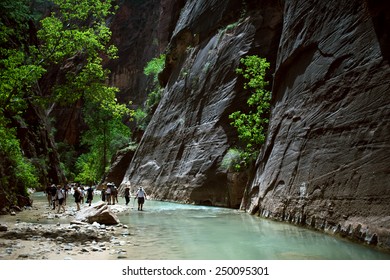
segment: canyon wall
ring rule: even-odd
[[[285,1],[283,31],[280,42],[274,78],[273,106],[267,142],[257,163],[257,173],[251,186],[247,191],[242,206],[252,213],[279,220],[288,221],[343,235],[385,247],[390,247],[390,94],[389,39],[389,5],[378,1],[317,1],[316,6],[310,1]]]
[[[167,51],[166,67],[159,77],[165,89],[162,99],[144,135],[121,185],[131,184],[134,192],[136,187],[143,186],[152,198],[166,200],[172,200],[191,203],[239,208],[245,184],[235,184],[225,169],[221,167],[221,162],[227,151],[236,141],[235,129],[229,125],[228,115],[234,111],[244,108],[248,94],[244,93],[242,84],[234,70],[239,66],[239,59],[248,54],[255,54],[275,60],[275,53],[281,30],[281,9],[270,1],[261,1],[263,9],[255,9],[254,1],[246,3],[237,0],[223,1],[187,1],[175,26]]]
[[[227,207],[240,207],[251,213],[274,219],[300,224],[389,248],[390,216],[390,168],[390,135],[389,5],[381,1],[261,1],[189,1],[161,1],[165,13],[161,13],[160,19],[168,36],[166,67],[160,75],[160,80],[165,89],[162,99],[125,174],[121,186],[131,185],[134,191],[136,187],[143,186],[152,198]],[[246,188],[246,180],[237,179],[220,165],[228,149],[237,145],[237,137],[227,118],[230,113],[244,108],[248,95],[242,89],[242,82],[235,72],[241,57],[254,53],[271,61],[272,111],[267,140],[257,161],[254,176]],[[179,17],[176,8],[182,8]]]

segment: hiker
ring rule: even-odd
[[[85,192],[84,186],[81,186],[80,189],[81,198],[80,199],[81,204],[84,204]]]
[[[89,205],[90,207],[91,205],[91,203],[93,199],[93,189],[90,185],[89,188],[87,190],[87,202]]]
[[[107,184],[107,188],[105,192],[106,196],[107,204],[110,205],[111,203],[111,184]]]
[[[138,190],[134,199],[138,198],[138,211],[143,211],[143,206],[146,196],[146,194],[143,188],[141,186]]]
[[[75,199],[75,204],[76,202],[77,210],[75,211],[79,211],[80,209],[81,196],[81,192],[77,187],[76,185],[74,188],[74,193],[73,195]]]
[[[105,192],[105,188],[103,187],[101,191],[101,197],[102,201],[105,201],[106,196]]]
[[[58,212],[56,213],[60,213],[61,207],[63,210],[64,213],[65,211],[64,203],[65,195],[64,190],[62,189],[60,185],[58,185],[57,188],[56,199],[58,202]]]
[[[68,194],[69,187],[66,185],[64,185],[62,189],[62,190],[64,194],[64,198],[63,205],[65,206],[67,202]]]
[[[129,186],[126,186],[124,194],[125,199],[126,203],[127,206],[130,200],[130,190]]]
[[[52,205],[52,199],[51,190],[51,186],[49,185],[48,184],[44,192],[46,193],[46,196],[48,201],[49,207]]]
[[[117,203],[119,203],[118,200],[118,191],[114,183],[111,183],[111,194],[112,204],[115,205],[115,201]]]

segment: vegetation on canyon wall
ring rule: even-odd
[[[141,131],[145,130],[150,120],[152,115],[161,99],[163,89],[160,85],[158,78],[159,73],[164,69],[165,65],[165,61],[166,55],[162,54],[159,56],[154,58],[148,62],[144,68],[144,74],[151,77],[153,79],[151,92],[149,92],[146,100],[144,106],[137,109],[134,114],[134,119],[136,120],[137,126]]]
[[[244,67],[236,69],[237,73],[245,78],[244,89],[250,91],[251,95],[247,101],[249,112],[236,111],[228,117],[232,120],[231,124],[236,128],[242,146],[238,148],[233,148],[228,151],[223,164],[232,166],[235,170],[239,170],[250,165],[257,157],[261,146],[265,142],[267,128],[269,119],[269,114],[271,94],[266,88],[269,83],[265,80],[266,72],[271,65],[265,59],[254,55],[245,57],[240,60]]]

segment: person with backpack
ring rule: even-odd
[[[58,211],[57,213],[59,214],[62,207],[64,213],[65,211],[64,203],[65,195],[64,190],[62,189],[60,185],[58,185],[57,187],[56,198],[57,202],[58,200]]]
[[[89,205],[90,207],[91,205],[91,203],[93,199],[93,189],[90,185],[89,188],[87,190],[87,202]]]
[[[124,193],[125,200],[126,202],[126,204],[127,206],[130,200],[130,190],[129,186],[126,186]]]
[[[74,188],[74,192],[73,196],[74,196],[77,209],[76,211],[79,211],[80,209],[81,196],[81,192],[77,187],[76,185]]]
[[[118,200],[118,191],[114,183],[111,183],[111,200],[113,205],[115,205],[115,203],[119,203]]]
[[[81,198],[80,197],[81,204],[84,204],[85,192],[84,186],[82,186],[78,189],[80,190]]]
[[[111,185],[112,184],[108,183],[105,192],[107,204],[110,205],[111,203]]]

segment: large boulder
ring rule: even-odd
[[[101,201],[91,205],[90,207],[84,208],[82,209],[76,214],[75,219],[77,221],[92,223],[96,222],[100,224],[110,225],[114,225],[120,223],[119,219],[118,218],[113,211],[110,210],[108,205],[105,202]]]

